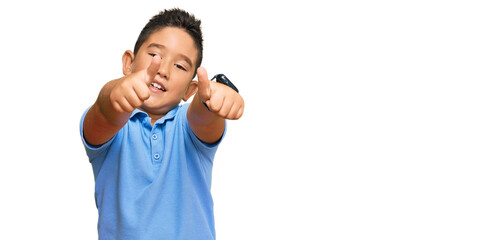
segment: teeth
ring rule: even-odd
[[[154,83],[151,84],[152,86],[160,90],[164,91],[166,90],[162,88],[161,85],[158,84],[154,82]]]

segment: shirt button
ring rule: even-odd
[[[161,156],[157,153],[156,152],[153,156],[155,160],[158,160],[160,157]]]
[[[153,140],[157,140],[157,138],[158,138],[156,134],[153,134],[152,137]]]

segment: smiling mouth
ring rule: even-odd
[[[154,82],[154,83],[151,84],[151,86],[164,92],[165,92],[167,91],[163,88],[162,87],[162,86]]]

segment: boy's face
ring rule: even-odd
[[[132,62],[130,69],[134,72],[148,68],[154,55],[159,55],[161,58],[161,64],[157,74],[154,79],[153,84],[149,86],[150,92],[150,98],[145,101],[141,109],[148,113],[157,114],[164,114],[178,105],[181,99],[187,100],[194,93],[197,88],[197,82],[191,81],[195,70],[198,51],[193,40],[190,35],[180,28],[172,27],[165,27],[151,34],[146,41],[142,44]]]

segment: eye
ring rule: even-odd
[[[149,55],[153,57],[157,55],[156,53],[148,53]]]
[[[182,71],[187,71],[182,65],[176,64],[174,65],[179,69],[184,70]]]

